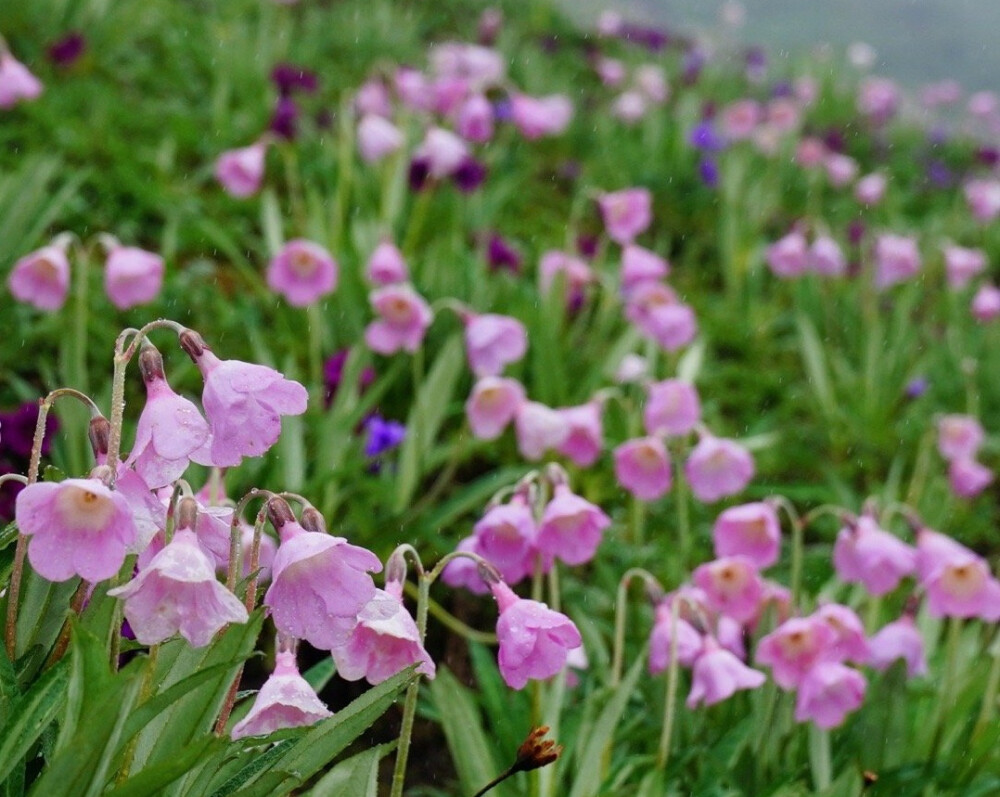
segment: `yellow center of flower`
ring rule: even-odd
[[[60,490],[55,502],[56,511],[67,527],[80,531],[97,531],[106,527],[112,516],[115,508],[111,498],[78,486],[67,486]]]
[[[976,594],[982,589],[985,579],[985,574],[971,562],[960,565],[947,565],[941,575],[941,585],[948,592],[957,597],[967,598]]]
[[[745,569],[734,563],[725,563],[712,569],[712,577],[716,587],[722,592],[731,594],[739,591],[744,587],[747,582],[747,574]]]

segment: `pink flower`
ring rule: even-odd
[[[636,285],[648,281],[658,281],[666,277],[669,273],[669,263],[654,252],[634,244],[626,244],[622,250],[621,283],[623,293],[627,295],[630,289]]]
[[[358,88],[354,103],[357,113],[362,116],[371,115],[387,118],[392,115],[392,106],[389,91],[382,79],[377,77],[372,77],[367,80]]]
[[[906,663],[908,678],[927,675],[927,666],[924,641],[912,618],[905,614],[897,620],[888,624],[878,631],[869,641],[870,654],[868,664],[877,670],[884,671],[893,665],[896,660],[903,659]]]
[[[776,276],[783,278],[792,278],[802,275],[808,267],[808,250],[805,236],[801,232],[792,231],[767,248],[766,259],[769,267]]]
[[[236,198],[246,198],[258,192],[264,176],[267,145],[266,141],[261,140],[249,146],[224,152],[216,161],[214,175],[227,193]]]
[[[817,616],[788,619],[776,629],[761,639],[756,652],[756,663],[770,666],[774,680],[782,689],[789,690],[797,689],[809,672],[820,662],[828,657],[837,636],[832,627]]]
[[[875,247],[875,287],[880,290],[910,279],[918,273],[921,265],[920,255],[914,238],[890,234],[883,234],[878,237]]]
[[[401,148],[405,141],[405,136],[392,122],[380,115],[372,113],[366,113],[359,122],[357,129],[357,136],[358,148],[362,159],[368,163],[376,163]]]
[[[442,116],[452,116],[471,91],[469,83],[465,78],[452,76],[445,76],[435,79],[431,85],[431,89],[433,96],[433,111]]]
[[[558,411],[538,402],[525,401],[520,404],[515,419],[515,430],[519,452],[527,460],[534,461],[542,458],[547,450],[556,449],[566,441],[570,431],[568,422]]]
[[[858,664],[864,664],[870,656],[863,625],[855,612],[847,606],[833,603],[821,605],[814,614],[816,618],[826,623],[834,633],[834,638],[824,657],[825,660],[843,661],[848,660]]]
[[[277,552],[277,545],[273,538],[267,534],[261,534],[258,552],[258,562],[257,567],[259,583],[268,583],[271,579],[271,573],[273,562]],[[252,547],[254,532],[254,527],[247,523],[240,523],[241,536],[240,540],[241,556],[241,574],[242,578],[248,578],[252,572],[250,568]]]
[[[579,305],[583,300],[584,290],[588,284],[594,281],[594,275],[586,262],[579,258],[564,252],[556,250],[551,250],[544,253],[540,259],[539,270],[540,285],[543,293],[547,294],[557,278],[561,276],[564,281],[566,304],[571,307]]]
[[[923,581],[928,597],[928,608],[932,616],[968,618],[977,617],[990,622],[1000,621],[1000,583],[992,576],[985,560],[969,551],[964,550],[946,552],[947,558],[939,561]]]
[[[603,448],[602,401],[594,400],[585,404],[573,407],[561,408],[557,410],[568,426],[569,432],[564,440],[557,448],[558,452],[581,467],[588,467],[597,461]]]
[[[520,599],[503,581],[490,586],[499,608],[500,615],[497,625],[497,635],[499,642],[498,664],[504,681],[513,689],[523,689],[529,679],[542,680],[558,674],[566,664],[569,651],[581,646],[582,639],[576,626],[569,618],[537,601]]]
[[[468,82],[478,91],[498,85],[503,81],[506,71],[505,58],[495,50],[482,45],[454,42],[447,42],[432,47],[429,56],[434,75],[461,78]]]
[[[570,565],[584,564],[593,558],[601,541],[603,533],[611,524],[611,519],[597,506],[574,494],[567,485],[561,484],[556,487],[552,498],[545,507],[535,542],[536,548],[549,558],[558,558]]]
[[[828,153],[824,163],[829,181],[835,187],[843,187],[851,183],[857,176],[859,169],[857,162],[849,156],[839,153]]]
[[[216,506],[205,507],[198,503],[193,531],[202,550],[212,558],[216,569],[225,570],[228,566],[230,547],[231,523],[234,511],[232,507]],[[140,570],[146,568],[152,560],[164,547],[164,533],[157,534],[140,554],[137,563]]]
[[[972,459],[958,458],[950,461],[948,475],[950,485],[955,494],[964,498],[972,498],[980,494],[994,479],[994,474],[992,470]]]
[[[164,273],[164,259],[155,253],[134,247],[115,246],[109,254],[105,266],[105,290],[112,303],[119,309],[123,310],[153,301],[161,290]]]
[[[15,505],[15,518],[20,533],[30,537],[27,554],[32,567],[44,578],[50,581],[64,581],[76,575],[93,583],[113,577],[121,569],[127,550],[135,543],[136,531],[130,506],[124,496],[110,489],[96,478],[79,479],[72,478],[57,482],[42,482],[29,485],[17,494]]]
[[[987,261],[985,252],[980,249],[972,249],[954,245],[945,245],[943,250],[947,281],[950,288],[954,290],[960,290],[966,287],[973,278],[982,272],[986,267]]]
[[[938,437],[937,444],[939,452],[945,460],[968,459],[975,457],[985,438],[984,430],[978,420],[971,415],[952,414],[941,417],[938,421]]]
[[[375,587],[369,572],[381,571],[381,564],[376,556],[366,549],[348,544],[346,539],[319,532],[305,531],[296,521],[286,521],[280,528],[281,541],[272,568],[272,581],[263,601],[269,608],[276,627],[280,633],[304,639],[318,649],[329,650],[343,645],[356,624],[357,615],[375,595]]]
[[[375,290],[369,296],[370,303],[380,318],[367,326],[365,332],[365,341],[372,350],[383,355],[390,355],[402,349],[413,353],[421,346],[425,334],[433,319],[433,313],[424,299],[409,285],[398,284],[386,286]]]
[[[668,379],[648,385],[646,402],[643,414],[644,427],[649,435],[684,435],[691,431],[701,418],[701,412],[699,396],[694,386],[679,379]]]
[[[756,127],[763,120],[763,111],[759,103],[751,99],[742,99],[729,104],[722,109],[721,116],[721,128],[726,138],[732,141],[744,140],[750,137]]]
[[[838,577],[845,582],[862,584],[873,595],[879,596],[893,591],[904,577],[916,571],[917,551],[901,541],[893,535],[881,529],[873,518],[861,515],[856,522],[840,530],[833,550],[833,560]]]
[[[344,644],[331,650],[338,674],[346,680],[355,681],[364,678],[371,684],[378,684],[412,664],[420,664],[416,670],[432,680],[435,675],[435,665],[422,644],[416,624],[402,603],[401,592],[402,588],[399,582],[388,582],[385,590],[376,589],[374,597],[361,609],[357,617],[357,624]]]
[[[741,556],[727,556],[699,566],[692,573],[692,582],[705,592],[709,607],[744,624],[755,616],[764,593],[763,583],[755,566],[751,560]]]
[[[661,497],[670,489],[672,480],[671,464],[665,445],[658,437],[645,437],[624,442],[613,451],[616,478],[621,486],[628,490],[637,498],[644,501],[650,501]]]
[[[830,236],[818,236],[809,248],[808,257],[808,267],[815,273],[829,277],[836,277],[841,276],[846,272],[847,266],[846,259],[839,245]]]
[[[293,652],[281,651],[276,656],[277,660],[275,669],[260,690],[249,713],[231,729],[231,736],[234,740],[251,736],[263,736],[280,729],[310,725],[333,715],[320,700],[311,686],[299,673]]]
[[[573,115],[573,105],[569,98],[561,93],[542,97],[533,97],[515,92],[510,95],[512,120],[524,138],[531,140],[560,134],[568,127]]]
[[[731,652],[723,648],[711,637],[707,635],[704,639],[702,652],[694,663],[692,678],[692,687],[686,702],[688,707],[693,709],[703,702],[705,706],[710,706],[729,698],[737,691],[757,688],[763,685],[766,679],[764,674],[745,665]]]
[[[989,222],[1000,216],[1000,180],[992,179],[973,179],[966,182],[963,189],[966,201],[975,219],[981,222]]]
[[[492,138],[494,131],[494,114],[492,104],[481,94],[474,94],[465,101],[459,111],[456,124],[458,133],[466,140],[477,143],[485,143]]]
[[[669,89],[663,67],[658,64],[650,63],[637,66],[634,75],[634,81],[639,90],[652,102],[662,105],[669,97]]]
[[[669,602],[663,601],[657,605],[655,612],[655,621],[650,637],[649,660],[648,664],[650,674],[655,675],[666,670],[671,662],[672,636],[671,632],[672,616]],[[679,616],[676,622],[676,645],[677,659],[680,666],[691,667],[701,653],[703,644],[702,635],[687,621]]]
[[[900,99],[899,89],[891,79],[876,77],[868,77],[861,82],[857,101],[857,108],[863,114],[870,117],[877,123],[883,123],[895,115],[899,105]]]
[[[433,127],[427,131],[422,142],[415,152],[415,156],[426,161],[430,176],[436,178],[443,178],[454,174],[466,159],[469,154],[468,146],[461,138],[450,131],[439,127]]]
[[[801,119],[801,111],[798,103],[794,99],[778,97],[769,102],[767,108],[767,124],[781,134],[790,133],[798,129]]]
[[[628,125],[633,125],[643,118],[648,110],[648,99],[638,90],[627,90],[620,94],[614,101],[610,109],[611,115]]]
[[[31,73],[24,64],[15,59],[13,55],[3,49],[0,53],[0,109],[10,109],[22,100],[32,100],[38,97],[43,91],[43,85],[40,80]]]
[[[366,279],[375,285],[384,286],[405,282],[409,279],[409,275],[406,263],[400,250],[391,242],[387,240],[382,240],[372,253],[366,265],[365,272]]]
[[[606,57],[599,57],[594,65],[595,70],[602,83],[606,86],[614,88],[623,84],[627,76],[627,71],[625,66],[620,60]]]
[[[472,432],[478,439],[487,440],[495,439],[501,435],[506,427],[517,415],[526,398],[524,389],[520,383],[513,379],[497,377],[485,377],[477,381],[469,398],[466,403],[466,412]]]
[[[712,531],[716,557],[744,556],[759,569],[767,568],[777,562],[780,554],[780,525],[777,513],[771,503],[757,502],[739,505],[726,509],[717,518]]]
[[[301,384],[284,378],[279,372],[268,367],[235,360],[219,360],[195,331],[185,330],[180,336],[181,346],[195,362],[204,377],[202,403],[212,431],[210,455],[211,464],[219,467],[238,466],[245,456],[260,456],[277,441],[281,431],[281,416],[303,414],[307,404],[307,392]]]
[[[795,159],[798,164],[806,169],[813,169],[824,163],[828,151],[823,141],[815,137],[808,136],[801,139],[797,145]]]
[[[799,722],[813,721],[820,729],[831,729],[842,724],[847,714],[859,708],[864,699],[867,683],[862,674],[840,663],[824,662],[811,669],[800,685],[796,703],[795,719]]]
[[[483,314],[467,313],[463,319],[465,326],[465,340],[467,357],[473,373],[478,377],[499,375],[507,364],[519,361],[527,352],[527,333],[523,324],[515,318],[494,314]]]
[[[16,262],[8,277],[8,287],[16,300],[30,304],[40,310],[53,311],[60,309],[68,296],[70,276],[70,266],[64,250],[57,245],[48,245],[21,258]]]
[[[975,553],[948,536],[927,528],[922,528],[917,533],[917,571],[919,580],[924,583],[941,567],[948,562],[954,560],[963,561],[969,557],[975,557]]]
[[[335,290],[338,278],[338,265],[327,250],[314,242],[302,239],[295,239],[286,243],[269,264],[267,271],[267,284],[274,291],[284,296],[290,305],[297,307],[305,307],[317,301]]]
[[[247,610],[237,597],[216,580],[213,563],[200,547],[194,532],[189,529],[179,529],[170,543],[159,552],[139,574],[125,585],[108,591],[108,595],[124,599],[124,614],[140,643],[148,645],[157,644],[179,632],[194,648],[206,646],[218,631],[229,623],[245,623],[248,618]]]
[[[628,319],[637,326],[644,336],[654,341],[667,351],[673,352],[690,343],[697,333],[697,323],[693,310],[687,305],[681,302],[674,291],[666,285],[654,282],[643,282],[634,287],[627,296],[625,314]]]
[[[464,588],[476,594],[485,594],[490,590],[479,572],[478,563],[466,557],[456,557],[447,563],[441,575],[443,581],[449,586],[456,588]],[[456,547],[457,551],[474,553],[482,555],[479,550],[476,536],[470,536],[461,540]]]
[[[597,200],[608,235],[615,241],[623,245],[631,243],[635,237],[648,228],[652,220],[652,194],[647,188],[631,188],[609,193],[605,193]]]
[[[989,117],[996,113],[1000,101],[995,93],[990,91],[980,91],[972,94],[969,98],[967,106],[968,112],[973,116],[983,118]]]
[[[685,474],[695,497],[702,502],[709,503],[738,493],[744,489],[753,477],[755,470],[754,460],[750,452],[733,440],[717,438],[706,434],[692,451],[685,464]]]
[[[882,199],[885,193],[887,186],[887,179],[885,175],[878,172],[874,172],[863,177],[855,184],[855,197],[859,203],[870,206],[877,205]]]
[[[985,323],[991,321],[1000,316],[1000,289],[991,284],[982,284],[971,302],[971,313],[979,321]]]
[[[410,67],[400,67],[394,75],[394,86],[397,94],[404,105],[415,111],[429,111],[433,108],[434,100],[433,90],[426,76],[418,70]]]
[[[473,528],[475,539],[475,551],[497,567],[506,582],[516,583],[532,572],[534,565],[537,530],[532,512],[522,495],[515,495],[508,504],[499,505],[489,509]]]
[[[134,445],[126,463],[135,469],[150,489],[157,489],[172,483],[182,476],[193,458],[203,462],[208,452],[203,450],[210,437],[210,426],[193,403],[175,393],[165,379],[160,353],[150,346],[140,352],[140,366],[147,393],[147,402],[138,420]]]

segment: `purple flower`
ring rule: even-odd
[[[692,129],[689,135],[689,143],[694,147],[705,152],[717,152],[724,149],[727,144],[717,131],[711,121],[707,120],[703,120]]]
[[[26,459],[30,457],[34,433],[38,417],[38,405],[33,402],[25,402],[15,410],[5,413],[0,413],[0,426],[2,426],[2,445],[0,445],[0,452],[18,458]],[[46,417],[46,425],[41,452],[44,456],[50,453],[52,437],[58,428],[58,421],[52,413]]]
[[[292,98],[283,96],[277,101],[269,123],[269,129],[278,136],[287,140],[293,140],[296,136],[296,126],[299,114],[298,108]]]
[[[909,381],[905,388],[905,394],[907,398],[914,399],[918,398],[924,394],[928,390],[930,383],[926,377],[918,376]]]
[[[408,175],[408,180],[411,191],[420,192],[426,185],[430,175],[430,166],[429,161],[425,158],[414,158],[410,164]]]
[[[714,188],[718,187],[720,175],[718,166],[715,160],[710,157],[705,157],[701,159],[698,169],[699,176],[704,184],[710,188]]]
[[[315,92],[318,87],[318,80],[315,73],[302,67],[288,63],[278,63],[272,70],[270,77],[282,97],[286,97],[299,90],[309,93]]]
[[[402,443],[407,434],[405,425],[395,421],[385,419],[375,413],[367,419],[364,425],[367,435],[364,452],[367,457],[376,457]]]
[[[487,168],[480,162],[471,156],[465,158],[453,175],[453,180],[457,188],[464,193],[471,193],[478,189],[485,179],[488,172]]]
[[[47,49],[47,54],[50,61],[60,67],[67,68],[73,65],[86,50],[86,41],[82,33],[74,31],[65,35],[51,44]]]
[[[496,232],[490,235],[487,247],[487,264],[491,270],[507,270],[515,274],[519,273],[522,265],[522,255],[515,249]]]
[[[933,160],[928,163],[926,167],[926,174],[928,182],[933,186],[939,188],[946,188],[954,185],[955,177],[951,169],[944,163],[938,160]]]

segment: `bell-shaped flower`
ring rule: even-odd
[[[938,420],[937,427],[938,432],[937,445],[939,452],[943,458],[950,461],[956,459],[971,459],[975,457],[985,438],[984,430],[977,419],[970,415],[952,414],[943,416]]]
[[[29,485],[18,493],[15,502],[15,519],[20,533],[30,538],[27,552],[28,560],[36,572],[49,581],[64,581],[76,575],[90,582],[98,582],[112,577],[122,568],[127,551],[135,544],[136,530],[129,504],[125,497],[94,478],[78,479],[72,478],[57,482],[42,482]]]
[[[538,530],[535,546],[548,558],[558,558],[570,565],[584,564],[593,558],[604,532],[611,524],[611,519],[597,506],[573,493],[567,485],[561,484],[555,488],[553,497],[545,507]]]
[[[276,667],[256,696],[253,706],[245,717],[233,726],[230,737],[234,740],[251,736],[263,736],[280,729],[311,725],[323,719],[333,716],[306,680],[299,673],[293,652],[281,651],[276,655]]]
[[[566,307],[577,308],[582,304],[586,287],[595,280],[594,274],[585,261],[578,257],[558,250],[550,250],[543,254],[539,263],[539,271],[540,287],[543,294],[547,294],[557,279],[562,279],[564,286]]]
[[[466,412],[471,429],[476,438],[483,440],[493,440],[500,436],[509,423],[517,416],[522,405],[526,400],[524,388],[517,380],[499,377],[485,377],[477,381],[466,404]]]
[[[365,331],[365,341],[372,350],[383,355],[390,355],[402,349],[411,353],[416,351],[422,343],[427,329],[433,320],[433,313],[427,303],[411,286],[404,284],[395,284],[382,287],[373,291],[370,296],[370,303],[380,319],[369,324]]]
[[[295,239],[287,242],[269,263],[266,275],[268,287],[285,298],[291,306],[304,307],[314,303],[335,290],[338,278],[338,264],[325,248],[313,242],[302,239]]]
[[[109,253],[105,265],[104,280],[105,290],[111,302],[119,309],[123,310],[151,302],[155,299],[161,290],[164,274],[164,261],[160,255],[136,247],[114,246]]]
[[[905,661],[909,678],[927,675],[927,665],[924,641],[912,618],[908,615],[904,615],[897,620],[887,624],[870,638],[869,643],[870,656],[867,663],[877,670],[884,671],[900,659]]]
[[[833,560],[838,577],[845,582],[863,584],[872,595],[884,595],[895,589],[903,578],[916,570],[917,551],[889,533],[881,529],[873,517],[863,516],[839,532],[833,553]]]
[[[753,477],[755,470],[753,457],[748,450],[732,440],[705,435],[692,451],[685,464],[685,475],[697,500],[708,503],[736,494],[743,490]]]
[[[820,606],[814,614],[816,618],[826,623],[834,633],[834,638],[824,657],[828,661],[850,661],[857,664],[865,664],[870,654],[862,622],[854,611],[848,607],[840,604],[829,603]]]
[[[332,648],[331,653],[339,675],[350,682],[365,678],[370,684],[378,684],[412,664],[419,664],[417,671],[432,680],[435,675],[435,665],[423,646],[416,624],[402,602],[402,587],[398,581],[387,582],[385,590],[376,589],[375,595],[359,612],[356,625],[343,645]]]
[[[950,486],[955,494],[964,498],[972,498],[980,494],[994,479],[994,474],[992,470],[972,459],[957,458],[949,463],[948,477]]]
[[[179,529],[169,543],[129,583],[108,591],[109,595],[124,599],[124,614],[138,641],[145,645],[158,644],[179,632],[194,648],[207,645],[216,633],[228,623],[245,623],[248,618],[247,610],[237,597],[216,580],[214,563],[201,548],[193,529]]]
[[[668,379],[648,385],[646,401],[643,413],[643,422],[648,435],[683,435],[691,431],[701,419],[701,410],[699,396],[694,386],[680,379]]]
[[[557,447],[557,451],[581,467],[588,467],[597,461],[603,449],[603,431],[602,414],[603,406],[601,400],[594,400],[582,405],[562,408],[557,410],[569,427],[569,433],[561,444]]]
[[[967,204],[974,218],[981,222],[988,222],[996,219],[1000,212],[1000,181],[993,179],[971,179],[964,184],[963,191]]]
[[[978,321],[982,323],[990,322],[1000,316],[1000,289],[991,284],[982,284],[972,299],[970,307],[972,315]]]
[[[778,277],[787,279],[800,276],[805,273],[809,265],[807,240],[800,231],[794,230],[766,248],[765,258],[770,269]]]
[[[794,718],[799,722],[813,721],[820,729],[831,729],[842,724],[847,714],[859,708],[864,699],[867,683],[863,675],[855,670],[837,662],[822,662],[811,669],[799,685]]]
[[[409,278],[409,274],[405,260],[401,252],[391,241],[382,240],[372,253],[367,262],[365,269],[365,276],[368,281],[379,286],[383,286],[406,282]]]
[[[231,526],[234,510],[229,506],[205,506],[197,502],[193,529],[200,547],[212,560],[216,569],[222,571],[227,569],[229,560],[231,533]],[[137,564],[140,569],[147,567],[149,563],[164,547],[164,533],[157,534],[146,548],[141,552]]]
[[[519,451],[524,458],[533,461],[541,459],[547,450],[559,448],[567,439],[570,430],[567,421],[558,411],[538,402],[524,401],[519,407],[515,420],[515,429]]]
[[[426,163],[430,176],[439,179],[453,175],[459,168],[469,155],[469,149],[467,143],[453,132],[439,127],[433,127],[427,131],[422,142],[418,147],[415,153],[416,158]]]
[[[725,137],[731,141],[738,141],[750,138],[756,127],[763,121],[764,110],[756,100],[748,98],[743,98],[730,103],[721,110],[721,126]]]
[[[671,462],[663,441],[656,437],[645,437],[626,441],[618,446],[613,453],[615,474],[618,483],[639,499],[645,501],[655,500],[668,492],[672,482]]]
[[[465,100],[459,110],[456,124],[458,133],[466,140],[477,143],[485,143],[492,138],[494,130],[494,112],[492,104],[482,94],[474,94]]]
[[[197,365],[204,379],[202,402],[212,433],[209,457],[213,465],[223,467],[239,465],[244,456],[260,456],[277,441],[281,431],[281,415],[299,415],[305,412],[308,397],[305,388],[297,382],[284,378],[282,374],[270,367],[233,360],[219,360],[196,332],[185,330],[180,336],[181,345]]]
[[[475,551],[496,567],[505,581],[515,584],[532,572],[535,564],[537,529],[531,509],[521,495],[515,494],[509,503],[496,506],[488,510],[472,529],[476,542]]]
[[[709,635],[703,639],[702,651],[693,664],[692,687],[686,702],[688,708],[694,708],[703,703],[708,707],[731,697],[736,691],[754,689],[763,685],[766,679],[764,674],[747,666],[731,652],[722,647]]]
[[[36,99],[43,92],[43,84],[24,64],[19,61],[8,51],[0,45],[0,109],[8,109],[13,107],[20,101]]]
[[[496,625],[499,644],[498,663],[503,680],[513,689],[523,689],[529,679],[543,680],[558,674],[566,664],[569,651],[582,646],[582,639],[576,626],[569,618],[539,602],[519,598],[503,581],[490,585],[501,614]]]
[[[669,601],[662,601],[656,608],[654,625],[650,636],[649,659],[648,664],[650,673],[655,675],[666,670],[671,664],[671,652],[674,647],[674,636],[672,632],[672,615]],[[703,641],[702,636],[691,623],[679,616],[676,621],[676,654],[679,665],[685,667],[692,667],[702,651]]]
[[[464,314],[463,320],[465,327],[464,333],[466,352],[470,367],[476,377],[495,376],[499,375],[507,364],[519,361],[527,352],[527,333],[523,324],[515,318],[494,314],[478,314],[469,312]]]
[[[627,295],[631,289],[640,284],[649,281],[657,282],[668,276],[670,269],[668,261],[656,253],[635,244],[626,244],[622,251],[621,274],[621,286],[623,294]]]
[[[376,163],[401,148],[405,141],[405,137],[402,131],[386,118],[381,115],[373,113],[365,113],[357,125],[357,139],[359,151],[363,160],[368,163]]]
[[[51,244],[35,251],[19,259],[14,265],[8,277],[7,283],[12,295],[19,301],[30,304],[40,310],[53,311],[60,309],[65,302],[68,295],[70,278],[70,266],[64,248]]]
[[[892,234],[881,234],[876,241],[874,256],[875,260],[875,288],[881,290],[914,277],[920,270],[921,260],[916,240],[914,238]]]
[[[827,660],[837,636],[830,624],[817,617],[811,616],[804,618],[793,618],[785,621],[776,629],[761,639],[756,652],[756,663],[771,666],[774,681],[785,690],[796,690],[809,672],[820,662]]]
[[[777,563],[780,553],[780,525],[776,509],[768,502],[754,502],[731,507],[721,512],[714,524],[712,535],[716,557],[744,556],[761,570]]]
[[[573,115],[573,106],[571,101],[565,94],[557,94],[540,97],[534,97],[514,92],[510,97],[510,105],[511,119],[525,139],[531,140],[560,134],[568,127]]]
[[[859,179],[855,185],[854,192],[855,197],[859,203],[870,206],[877,205],[882,199],[885,193],[887,187],[888,181],[885,175],[879,172],[874,172]]]
[[[624,245],[631,243],[635,237],[647,229],[652,221],[652,194],[647,188],[630,188],[601,195],[597,200],[608,235],[613,240]]]
[[[264,176],[267,145],[266,140],[261,140],[249,146],[228,151],[219,156],[215,164],[214,174],[217,180],[228,194],[237,198],[245,198],[256,194],[259,190]]]
[[[993,577],[985,560],[970,551],[966,553],[951,552],[929,575],[923,582],[928,598],[928,609],[931,615],[937,617],[978,618],[991,622],[1000,621],[1000,581]]]
[[[986,253],[980,249],[973,249],[950,244],[943,247],[944,262],[948,286],[953,290],[960,290],[966,287],[973,278],[977,276],[985,270],[987,263]]]
[[[649,103],[646,97],[638,90],[630,89],[621,93],[613,102],[610,109],[611,115],[628,125],[634,125],[644,117],[649,111]]]
[[[647,338],[654,341],[668,352],[673,352],[689,344],[694,338],[697,332],[697,323],[694,312],[691,307],[680,301],[675,291],[666,285],[654,282],[643,282],[634,287],[628,294],[625,307],[626,318],[637,326],[642,334]]]
[[[809,249],[808,256],[808,266],[811,271],[824,277],[836,277],[843,276],[847,270],[847,260],[841,248],[834,239],[828,236],[818,236],[813,242]]]
[[[948,536],[927,528],[922,528],[916,533],[917,545],[917,571],[919,580],[924,583],[939,569],[952,560],[963,561],[968,558],[977,556],[972,551]]]
[[[710,608],[744,624],[756,615],[764,593],[763,582],[754,564],[747,558],[740,556],[728,556],[706,563],[696,568],[692,575],[692,582],[704,591]]]

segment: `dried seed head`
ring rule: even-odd
[[[548,726],[541,726],[532,729],[525,741],[518,749],[517,759],[511,770],[516,771],[527,771],[543,767],[556,761],[564,748],[553,740],[548,740],[543,738],[550,730]]]

